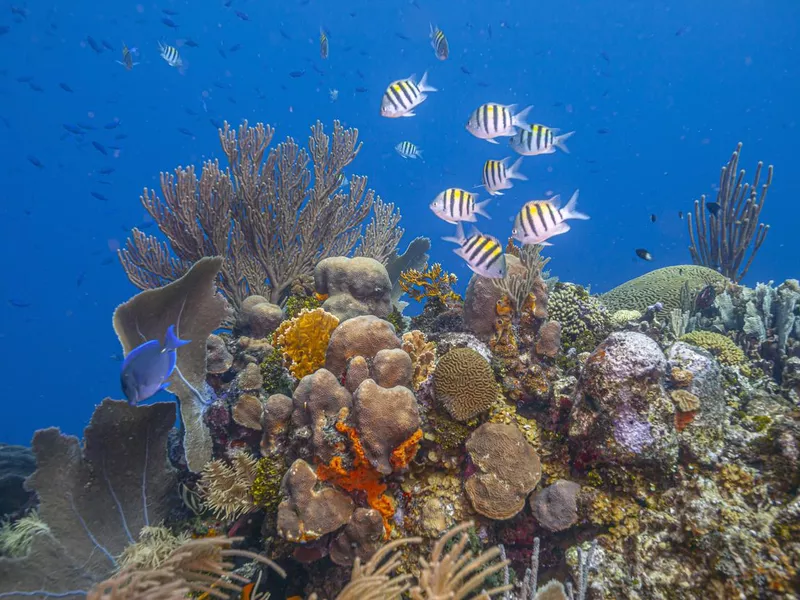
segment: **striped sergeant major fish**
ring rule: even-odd
[[[434,92],[438,90],[427,84],[427,71],[418,83],[414,82],[415,76],[413,75],[408,78],[392,82],[387,88],[383,96],[381,106],[381,115],[388,118],[409,117],[415,116],[413,109],[420,105],[427,97],[425,92]]]
[[[565,222],[570,219],[588,220],[589,216],[577,211],[577,201],[580,190],[576,190],[564,208],[559,207],[560,199],[558,195],[548,200],[536,200],[526,203],[516,217],[512,231],[512,237],[524,244],[537,244],[548,246],[553,245],[546,241],[553,236],[565,233],[570,230],[570,226]]]
[[[436,216],[450,223],[458,223],[462,221],[471,222],[477,222],[477,214],[490,219],[491,217],[484,211],[484,207],[490,202],[490,198],[482,202],[476,202],[477,198],[476,195],[459,188],[449,188],[438,194],[430,205],[431,209]]]
[[[414,159],[418,158],[422,160],[422,150],[412,143],[408,141],[404,141],[399,143],[395,146],[395,149],[399,155],[405,159],[411,158]]]
[[[559,130],[550,128],[543,125],[535,124],[527,128],[521,130],[510,140],[510,144],[513,150],[524,156],[531,156],[554,153],[557,148],[568,154],[570,152],[564,142],[574,134],[574,131],[557,136]]]
[[[431,45],[435,52],[435,56],[440,60],[446,60],[449,55],[449,45],[446,37],[442,30],[437,27],[430,24],[430,33]]]
[[[319,38],[320,42],[320,55],[322,59],[327,59],[329,56],[329,40],[324,28],[320,27],[320,34]]]
[[[527,129],[529,125],[524,121],[532,105],[517,113],[515,105],[502,105],[495,103],[487,103],[482,105],[471,114],[465,127],[471,134],[480,139],[484,139],[492,143],[498,143],[492,138],[514,136],[517,132],[518,128]]]
[[[459,248],[455,249],[455,253],[466,261],[468,267],[479,276],[490,278],[504,278],[507,272],[505,255],[501,244],[496,238],[480,233],[477,229],[473,228],[469,236],[465,236],[462,224],[458,223],[455,237],[446,237],[442,240],[459,244]]]
[[[182,67],[183,63],[178,51],[175,47],[159,42],[160,56],[172,67],[178,68]]]
[[[523,159],[521,157],[509,168],[505,166],[509,159],[508,157],[499,161],[495,160],[488,160],[484,163],[482,178],[483,185],[490,195],[502,195],[501,190],[513,188],[512,179],[527,180],[526,176],[518,172],[520,166]]]

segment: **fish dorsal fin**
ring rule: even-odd
[[[468,236],[470,238],[477,236],[482,236],[483,234],[473,225],[471,225],[470,228]]]
[[[545,201],[550,203],[555,209],[560,209],[561,207],[561,198],[559,194],[557,194],[546,200]]]

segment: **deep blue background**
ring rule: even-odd
[[[567,198],[577,186],[581,189],[580,208],[593,219],[578,223],[549,250],[553,273],[602,291],[655,267],[688,262],[686,223],[678,218],[700,193],[713,193],[721,167],[740,140],[745,143],[742,166],[751,170],[759,159],[774,163],[777,175],[762,217],[773,228],[746,282],[797,277],[800,180],[796,166],[800,7],[795,0],[706,2],[528,1],[387,1],[232,2],[115,3],[75,2],[57,4],[14,0],[28,15],[15,17],[8,2],[0,3],[0,25],[11,29],[0,37],[0,135],[2,254],[5,260],[0,309],[2,396],[1,441],[27,444],[34,429],[52,424],[78,434],[103,396],[119,397],[119,346],[110,323],[113,308],[134,293],[112,251],[145,216],[138,199],[143,186],[157,186],[159,172],[222,155],[210,118],[271,122],[279,139],[291,134],[303,141],[315,119],[358,127],[364,147],[354,166],[384,198],[402,207],[406,236],[429,235],[433,240],[432,258],[459,275],[462,289],[470,273],[440,238],[453,229],[428,211],[427,204],[444,187],[477,185],[484,160],[512,155],[506,146],[494,146],[468,135],[463,127],[470,112],[486,101],[535,105],[532,120],[577,133],[568,143],[572,153],[526,158],[522,171],[531,178],[490,204],[491,220],[477,223],[484,231],[505,239],[521,203],[553,191]],[[383,120],[378,113],[382,89],[392,80],[425,72],[440,92],[430,96],[411,119]],[[183,76],[158,57],[157,41],[173,44],[189,36],[201,47],[180,49],[189,67]],[[428,41],[429,21],[442,26],[451,44],[451,58],[437,62]],[[425,162],[402,160],[392,148],[406,138],[424,149]],[[122,41],[141,50],[140,63],[129,73],[117,63]],[[330,60],[318,59],[318,26],[330,30]],[[98,126],[80,141],[63,129],[62,124]],[[162,7],[176,10],[177,32],[161,24]],[[87,34],[116,48],[99,54],[86,45]],[[89,142],[120,146],[118,156],[102,156]],[[633,255],[637,247],[649,248],[655,261],[646,264]],[[44,163],[41,170],[27,161],[30,154]],[[330,88],[340,90],[338,102],[329,101]],[[117,170],[107,177],[96,172],[105,166]],[[238,19],[233,10],[246,11],[250,21]],[[40,92],[18,78],[32,77]],[[106,203],[89,195],[95,190],[108,198]],[[288,77],[294,70],[306,70],[303,78]],[[116,119],[121,125],[111,131],[103,127]],[[58,88],[67,82],[74,94]]]

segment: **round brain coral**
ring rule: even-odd
[[[299,379],[314,372],[325,364],[325,356],[329,340],[333,331],[339,324],[339,318],[319,308],[314,310],[303,309],[295,318],[283,322],[275,332],[275,340],[282,353],[290,362],[289,369],[293,375]]]
[[[446,353],[438,362],[434,374],[434,382],[436,398],[446,409],[453,419],[463,422],[488,410],[497,397],[498,389],[490,364],[479,354],[470,348],[455,348]]]
[[[659,302],[663,303],[666,310],[680,307],[680,296],[682,287],[687,284],[691,292],[697,292],[708,284],[724,282],[726,278],[715,270],[697,265],[679,265],[660,268],[628,281],[602,295],[601,299],[611,312],[624,309],[646,311],[647,307]]]
[[[713,354],[721,364],[728,365],[739,365],[746,362],[746,356],[733,340],[721,334],[713,332],[696,330],[682,336],[680,340],[707,350]]]

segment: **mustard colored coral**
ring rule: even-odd
[[[451,301],[460,301],[461,297],[452,290],[452,286],[457,283],[457,276],[444,271],[439,263],[435,263],[425,271],[410,269],[402,272],[399,279],[400,288],[413,299],[419,301],[426,298],[431,299],[436,299],[444,303]]]
[[[315,372],[325,364],[326,350],[332,333],[339,323],[339,319],[321,308],[311,310],[304,309],[295,318],[283,322],[275,332],[275,340],[285,359],[290,363],[288,368],[293,375],[299,379]]]
[[[721,334],[707,331],[701,331],[697,330],[686,334],[680,340],[705,349],[715,355],[721,364],[733,366],[742,364],[746,361],[746,357],[743,351],[737,346],[733,340]]]

